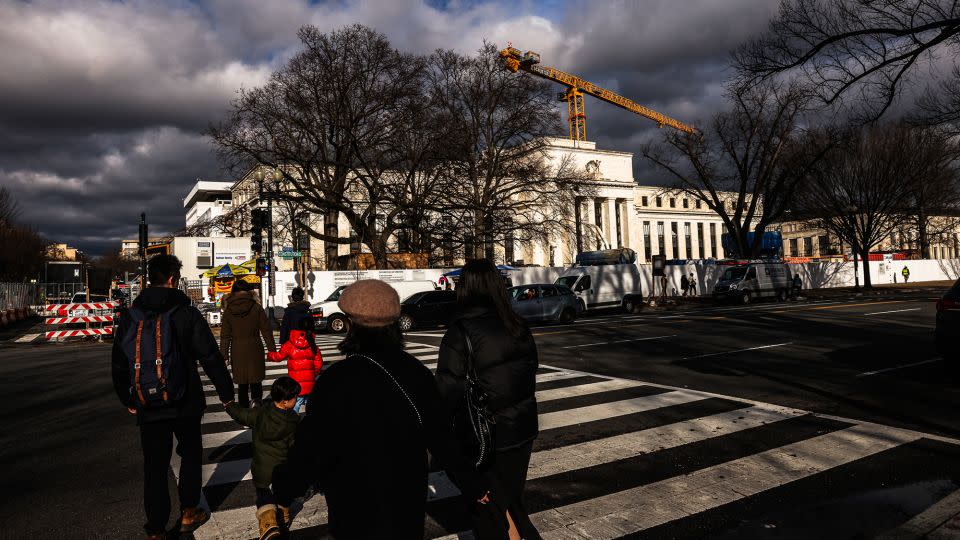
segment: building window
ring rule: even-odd
[[[662,198],[658,196],[658,197],[655,198],[656,207],[662,207]]]
[[[658,254],[666,255],[665,241],[664,228],[664,222],[657,222],[658,230]]]
[[[686,209],[687,208],[689,208],[689,200],[685,198],[683,199],[682,200],[682,207]]]
[[[698,199],[698,200],[695,201],[695,205],[696,209],[701,209],[702,207],[702,201]]]
[[[670,198],[669,200],[669,204],[670,208],[675,208],[676,206],[676,202],[675,198]]]
[[[643,243],[644,247],[645,261],[649,262],[652,258],[651,249],[650,222],[651,221],[643,221]]]
[[[506,228],[507,232],[505,234],[504,241],[505,263],[508,264],[512,263],[515,259],[515,245],[512,227],[512,220],[507,220]]]
[[[709,226],[711,242],[711,252],[714,259],[718,259],[717,241],[715,223],[710,223]]]
[[[622,233],[621,214],[621,206],[624,201],[617,200],[615,204],[615,219],[616,239],[618,249],[623,247]]]
[[[678,226],[677,222],[671,222],[672,246],[672,251],[673,259],[680,259],[679,245],[679,241]]]
[[[813,257],[813,237],[803,237],[804,255],[806,257]]]
[[[698,249],[698,255],[701,260],[705,258],[704,233],[703,223],[697,223]]]
[[[642,196],[641,199],[641,205],[645,207],[648,206],[648,197],[646,196]]]
[[[828,255],[832,255],[833,251],[831,246],[827,235],[822,235],[818,237],[818,250],[820,256]]]
[[[554,267],[556,266],[555,259],[556,247],[550,244],[549,249],[549,266]]]
[[[798,247],[798,240],[795,238],[791,238],[789,241],[789,251],[788,256],[799,256]]]
[[[684,223],[685,249],[685,254],[687,259],[693,259],[692,248],[691,231],[691,227],[689,222]]]
[[[603,220],[602,213],[603,201],[599,200],[595,200],[594,205],[595,223],[597,231],[596,245],[596,249],[599,250],[603,248],[602,238],[603,234]]]

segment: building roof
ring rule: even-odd
[[[221,195],[230,196],[233,182],[225,181],[206,181],[198,180],[182,203],[185,208],[190,206],[201,200],[206,199],[212,196]]]

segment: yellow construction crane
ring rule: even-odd
[[[512,72],[521,70],[564,85],[568,89],[559,95],[560,101],[568,102],[568,118],[571,140],[586,141],[586,117],[584,113],[583,96],[586,93],[657,122],[660,128],[666,125],[687,133],[696,133],[695,128],[669,117],[583,79],[552,67],[540,65],[540,54],[530,51],[523,53],[511,46],[509,46],[498,53],[504,62],[505,68]]]

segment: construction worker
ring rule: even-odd
[[[904,283],[907,283],[909,279],[910,273],[909,268],[905,265],[901,272],[902,275],[904,279]]]

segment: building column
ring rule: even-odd
[[[618,248],[622,242],[618,243],[617,239],[618,233],[617,215],[618,207],[618,201],[614,197],[606,199],[604,207],[607,217],[604,229],[606,236],[607,242],[611,248]],[[621,238],[622,236],[622,212],[621,214],[621,220],[619,225]]]
[[[595,208],[595,199],[587,197],[583,199],[583,209],[581,217],[584,219],[583,236],[583,251],[594,251],[596,248],[596,231]]]

